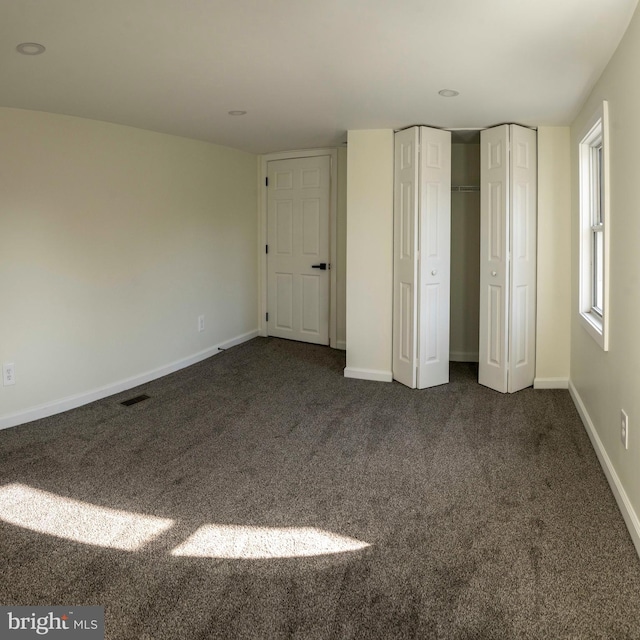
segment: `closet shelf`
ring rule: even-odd
[[[480,192],[480,186],[472,185],[452,185],[451,190],[453,192]]]

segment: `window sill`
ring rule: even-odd
[[[580,312],[580,320],[583,327],[588,333],[604,351],[608,351],[608,342],[606,339],[605,326],[604,319],[593,312]]]

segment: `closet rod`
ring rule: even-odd
[[[480,190],[480,186],[472,185],[463,185],[453,186],[452,184],[451,191],[454,192],[479,192]]]

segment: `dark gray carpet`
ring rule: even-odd
[[[325,348],[261,337],[197,365],[137,389],[58,416],[0,432],[0,486],[16,483],[90,504],[175,520],[175,525],[140,551],[123,551],[77,543],[0,522],[0,604],[105,605],[108,639],[169,640],[217,638],[313,639],[472,638],[640,638],[640,563],[568,392],[527,390],[506,396],[477,385],[474,365],[453,364],[450,385],[416,392],[399,385],[344,379],[344,353]],[[309,557],[248,559],[173,557],[170,552],[206,523],[266,527],[312,527],[369,543],[363,550]],[[143,392],[151,399],[126,408],[118,402]]]

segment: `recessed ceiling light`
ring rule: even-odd
[[[46,49],[42,44],[36,43],[26,42],[17,45],[16,50],[20,53],[24,55],[38,55],[44,53]]]
[[[246,114],[247,112],[248,111],[240,110],[232,110],[228,112],[229,115],[234,116],[241,116]]]
[[[448,89],[443,89],[438,92],[441,96],[450,98],[451,97],[455,97],[459,95],[459,92],[454,90]]]

